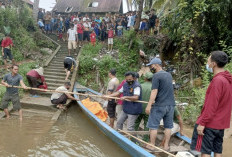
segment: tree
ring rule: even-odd
[[[136,29],[134,30],[138,30],[140,25],[141,18],[143,10],[143,8],[144,0],[139,0],[138,3],[139,8],[138,13],[138,15],[136,16],[138,16],[136,20],[136,23],[134,28]]]
[[[33,16],[35,21],[37,21],[37,17],[39,9],[39,4],[40,0],[34,0],[33,9]]]

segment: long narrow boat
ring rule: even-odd
[[[116,143],[124,150],[129,154],[134,157],[150,157],[150,156],[154,157],[155,156],[152,151],[152,153],[146,150],[133,142],[121,134],[117,131],[111,128],[107,123],[103,122],[96,116],[91,112],[82,104],[81,100],[85,99],[86,97],[79,96],[74,94],[75,98],[80,98],[80,101],[77,101],[82,110],[90,119],[93,123],[97,125],[97,126],[102,132]],[[170,146],[174,146],[176,150],[174,151],[175,153],[183,151],[189,151],[190,147],[191,139],[185,136],[182,136],[178,133],[171,137],[170,144]],[[76,83],[74,88],[74,92],[84,93],[89,94],[101,95],[101,94],[93,90],[80,85]],[[93,98],[93,101],[98,101],[101,105],[105,101],[99,98]],[[162,134],[158,134],[157,138],[158,140],[156,141],[161,141],[163,137],[163,131]],[[156,155],[158,153],[157,157],[158,156],[168,156],[159,152],[155,152]]]

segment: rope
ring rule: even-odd
[[[11,85],[8,87],[2,84],[0,84],[0,86],[3,86],[9,88],[15,88],[29,90],[34,90],[43,92],[47,92],[58,93],[78,95],[92,97],[104,98],[111,99],[119,100],[123,100],[123,99],[116,97],[105,96],[90,94],[88,94],[73,92],[57,91],[55,90],[49,90],[36,88],[28,87],[26,89],[20,86],[15,86]],[[132,101],[134,102],[145,103],[149,103],[145,101],[141,101],[137,100],[138,101]],[[126,99],[125,101],[131,101],[127,99]]]
[[[148,145],[154,148],[167,154],[173,157],[174,157],[176,156],[158,147],[144,141],[126,132],[120,129],[118,129],[118,131],[123,133],[129,136],[130,136],[135,139],[139,141],[144,144]]]

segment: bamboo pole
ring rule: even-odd
[[[123,100],[123,99],[116,97],[104,96],[100,95],[88,94],[73,92],[58,91],[54,90],[49,90],[36,88],[28,87],[26,89],[20,86],[11,86],[11,85],[8,87],[6,88],[15,88],[29,90],[34,90],[44,92],[48,92],[59,93],[68,94],[72,94],[84,96],[93,97],[103,98],[119,100]],[[133,102],[145,103],[149,103],[145,101],[141,101],[137,100],[139,101],[135,101]],[[0,85],[1,86],[7,87],[5,85],[1,84]],[[124,101],[129,101],[131,100],[127,100],[127,99]]]
[[[176,156],[158,147],[144,141],[126,132],[120,129],[119,130],[118,128],[119,132],[121,132],[139,141],[144,144],[148,145],[154,148],[167,154],[173,157],[174,157]]]

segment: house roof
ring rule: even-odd
[[[28,0],[22,0],[25,2],[31,5],[35,4],[31,1],[29,0]]]
[[[122,0],[58,0],[56,4],[53,9],[53,11],[59,12],[62,13],[62,12],[64,13],[68,7],[73,7],[71,11],[72,12],[90,12],[94,13],[105,12],[118,12],[120,11],[121,3],[122,5]],[[91,2],[98,2],[98,6],[96,7],[88,7]]]

